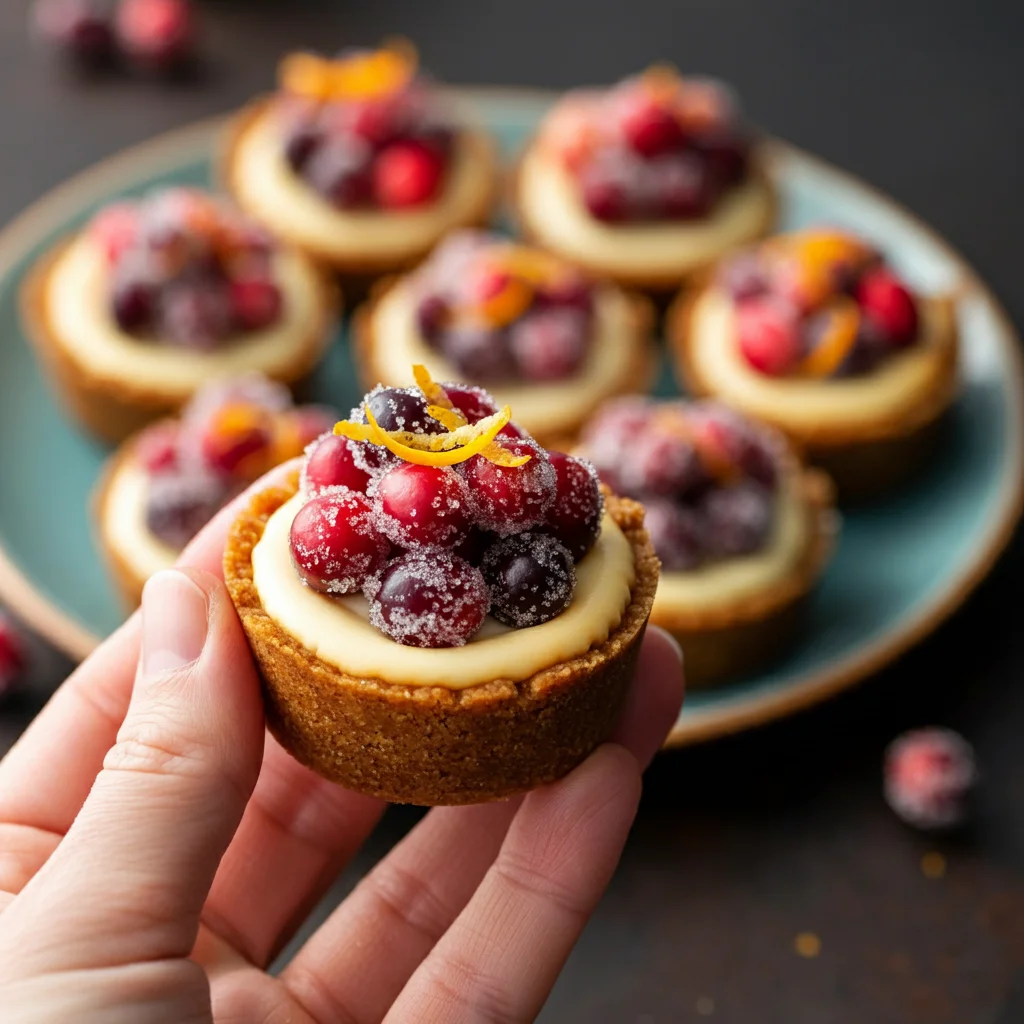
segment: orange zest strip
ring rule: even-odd
[[[424,364],[414,364],[412,368],[415,383],[423,392],[427,402],[431,405],[450,410],[455,410],[444,388],[433,380]]]
[[[427,410],[428,415],[442,424],[447,431],[453,431],[468,424],[466,417],[456,410],[451,409],[447,409],[437,405],[428,405]]]
[[[493,442],[479,454],[489,461],[499,466],[515,468],[530,461],[531,455],[524,455],[516,456],[497,442]]]
[[[314,100],[360,100],[380,98],[391,94],[403,88],[416,72],[418,60],[414,47],[404,39],[388,43],[380,49],[332,61],[310,53],[289,54],[280,64],[279,81],[285,91]]]
[[[336,423],[333,429],[333,433],[338,436],[342,436],[354,441],[373,441],[374,437],[372,429],[366,424],[362,424],[349,421],[341,421]]]
[[[500,431],[511,420],[511,409],[506,405],[502,411],[472,426],[473,431],[487,423],[488,425],[466,444],[446,450],[425,450],[409,446],[391,434],[382,430],[374,419],[372,411],[367,407],[365,412],[374,435],[371,439],[376,443],[382,445],[405,461],[420,465],[439,467],[455,465],[466,461],[488,448]],[[446,440],[467,429],[463,427],[446,435],[405,435],[405,438]]]
[[[852,349],[856,341],[860,325],[860,315],[857,305],[848,297],[836,302],[834,306],[829,312],[830,320],[824,335],[817,345],[798,366],[798,373],[804,376],[819,378],[828,377],[837,370]]]

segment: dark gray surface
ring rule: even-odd
[[[693,1020],[793,1024],[1024,1022],[1024,688],[1024,634],[1020,631],[1022,547],[1019,542],[965,611],[900,665],[830,705],[758,732],[661,757],[650,775],[640,815],[618,874],[549,1004],[544,1021],[649,1024]],[[850,4],[751,0],[512,2],[208,2],[205,75],[174,87],[114,80],[85,86],[59,74],[24,42],[24,3],[7,0],[0,10],[0,138],[0,221],[94,160],[164,129],[229,109],[272,83],[276,57],[288,46],[372,41],[391,32],[410,35],[435,73],[454,82],[562,86],[614,78],[659,58],[733,80],[753,117],[774,132],[854,171],[898,198],[946,235],[993,285],[1019,323],[1024,316],[1021,269],[1024,75],[1024,8],[1014,3],[865,2]],[[878,782],[883,745],[902,728],[935,721],[955,726],[976,743],[986,776],[976,828],[958,841],[933,842],[906,831],[883,806]],[[41,655],[30,692],[0,714],[0,746],[13,737],[63,671],[61,660]],[[391,813],[339,891],[415,820],[414,812]],[[918,863],[928,849],[941,849],[950,863],[945,879],[926,881]],[[794,954],[794,936],[805,930],[821,936],[822,955],[807,961]]]

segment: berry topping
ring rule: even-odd
[[[918,324],[917,308],[913,298],[907,288],[887,269],[878,269],[865,274],[860,280],[856,288],[856,299],[864,315],[876,325],[885,341],[895,349],[910,344],[916,336]]]
[[[599,535],[603,508],[603,500],[596,472],[589,462],[552,450],[547,454],[555,472],[556,484],[555,498],[545,520],[545,528],[568,549],[574,560],[579,561],[591,548]]]
[[[645,524],[656,552],[666,571],[686,571],[696,568],[704,560],[706,552],[704,521],[699,512],[693,507],[663,499],[656,499],[645,502]]]
[[[34,10],[35,26],[42,37],[83,68],[96,68],[109,62],[115,51],[113,28],[107,6],[99,0],[37,0]]]
[[[432,648],[462,646],[480,629],[488,610],[490,598],[480,570],[452,553],[441,550],[425,550],[406,553],[392,560],[379,574],[368,581],[365,591],[370,604],[370,621],[379,630],[400,644]]]
[[[661,104],[658,97],[641,90],[624,95],[624,107],[618,126],[628,144],[634,151],[647,158],[656,157],[682,147],[685,139],[677,111]]]
[[[374,197],[378,205],[385,209],[398,209],[422,205],[435,197],[445,171],[443,157],[423,144],[415,142],[397,142],[387,147],[377,156],[373,169]]]
[[[18,681],[25,669],[27,661],[27,654],[24,638],[10,618],[0,612],[0,697],[9,691]]]
[[[972,748],[959,734],[947,729],[933,727],[909,732],[896,739],[887,749],[885,759],[885,798],[889,805],[900,818],[915,827],[928,830],[949,829],[961,824],[968,815],[970,798],[979,777]]]
[[[254,331],[263,329],[275,323],[280,317],[282,306],[282,296],[279,288],[273,281],[256,279],[232,281],[230,287],[230,301],[235,324],[243,331]]]
[[[237,491],[238,487],[217,473],[205,468],[176,468],[172,467],[150,475],[147,492],[146,523],[148,531],[171,547],[177,549],[182,549]]]
[[[453,407],[464,415],[469,423],[475,423],[499,411],[492,398],[484,389],[460,384],[444,384],[443,387]],[[512,424],[507,424],[505,430]]]
[[[290,533],[290,545],[293,563],[305,583],[317,591],[339,595],[357,593],[369,577],[383,567],[389,551],[389,544],[374,528],[370,501],[363,495],[350,491],[314,496],[302,506],[293,521]]]
[[[772,296],[752,297],[737,307],[737,336],[741,352],[749,364],[761,373],[772,376],[785,375],[796,366],[802,355],[802,342],[797,309],[791,305]]]
[[[343,487],[362,493],[367,491],[371,476],[356,461],[355,443],[337,435],[327,434],[313,444],[307,454],[303,472],[303,490],[307,493],[313,495],[330,488]]]
[[[468,494],[465,481],[452,469],[402,463],[387,472],[377,484],[374,501],[382,532],[396,545],[405,548],[428,545],[453,545],[461,539],[469,525]]]
[[[196,28],[194,12],[190,0],[122,0],[117,13],[116,28],[121,47],[128,56],[140,64],[158,71],[172,70],[189,56],[195,41]]]
[[[543,523],[555,499],[556,473],[547,454],[532,440],[502,439],[498,444],[513,456],[530,458],[525,464],[518,466],[499,465],[481,456],[475,456],[460,468],[469,487],[469,504],[476,522],[484,528],[503,536],[535,527]]]
[[[220,475],[256,478],[266,464],[266,455],[274,436],[274,423],[266,410],[252,404],[237,403],[223,405],[210,417],[200,438],[200,445],[203,462]],[[253,469],[246,470],[246,463],[253,460]]]
[[[140,435],[136,445],[136,457],[149,474],[153,474],[174,468],[178,465],[181,442],[181,429],[179,424],[174,422],[165,422],[156,424],[148,428]]]
[[[570,605],[576,582],[573,558],[564,545],[550,535],[526,532],[505,537],[493,545],[484,556],[482,570],[491,594],[491,613],[499,621],[517,628],[524,628],[540,624],[557,616]]]
[[[752,481],[725,488],[714,488],[709,491],[701,504],[704,522],[704,537],[706,548],[712,555],[726,557],[746,555],[760,550],[767,541],[773,521],[773,496],[760,485]]]
[[[422,393],[415,389],[379,388],[371,393],[367,401],[368,409],[379,427],[386,431],[402,431],[416,433],[438,434],[444,431],[443,425],[427,413],[427,402]]]

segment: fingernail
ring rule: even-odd
[[[651,624],[648,628],[659,633],[664,638],[675,653],[680,663],[684,664],[684,652],[679,642],[674,635],[662,628]]]
[[[144,588],[142,604],[142,650],[141,667],[143,676],[153,677],[177,670],[197,660],[200,656],[205,645],[208,629],[208,601],[205,592],[186,574],[173,569],[159,572],[149,579]]]

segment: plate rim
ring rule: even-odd
[[[961,253],[925,221],[877,187],[822,158],[777,139],[770,140],[770,153],[794,158],[856,188],[909,223],[960,271],[963,290],[981,299],[999,325],[998,341],[1008,373],[1006,384],[1011,447],[986,538],[942,585],[900,624],[834,662],[779,690],[743,697],[720,707],[681,717],[666,740],[666,747],[677,747],[739,732],[806,709],[851,687],[890,664],[932,633],[966,601],[991,570],[1009,543],[1024,510],[1024,358],[1017,329],[994,292]],[[96,201],[123,178],[131,180],[144,168],[158,169],[172,153],[180,158],[183,149],[214,147],[231,114],[207,118],[167,131],[124,149],[85,168],[41,196],[0,230],[0,276],[5,276],[33,245],[90,201]],[[0,542],[0,596],[25,623],[76,662],[84,658],[102,639],[57,605],[28,579]],[[556,91],[498,86],[476,86],[457,89],[464,97],[523,104],[527,109],[551,102],[560,94]]]

